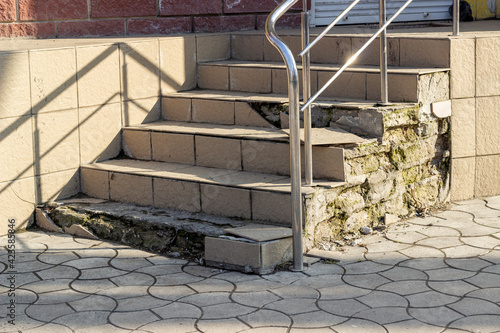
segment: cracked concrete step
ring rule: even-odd
[[[287,132],[278,129],[207,124],[162,121],[158,122],[128,127],[123,129],[123,148],[128,157],[137,159],[186,164],[217,168],[284,175],[290,175],[290,150]],[[318,178],[345,180],[343,148],[324,145],[339,145],[361,143],[367,140],[340,129],[330,128],[313,128],[313,173]]]
[[[192,213],[183,211],[153,208],[130,204],[86,197],[75,197],[58,201],[40,209],[55,226],[67,229],[78,227],[86,230],[102,239],[121,242],[125,244],[161,253],[182,255],[197,260],[204,257],[208,265],[261,274],[271,273],[276,266],[292,258],[291,240],[292,230],[287,227],[271,225],[256,221],[234,219],[202,213]]]
[[[238,91],[260,93],[287,93],[288,89],[286,69],[284,64],[280,62],[257,62],[229,60],[198,64],[198,87],[204,89]],[[388,73],[389,99],[393,102],[413,102],[430,103],[436,101],[449,99],[449,68],[423,68],[401,67],[389,67]],[[361,99],[362,100],[380,100],[380,70],[378,66],[358,65],[353,65],[340,75],[334,83],[324,91],[323,96],[328,97]],[[313,94],[327,82],[341,66],[326,64],[312,64],[311,69],[312,90]]]
[[[289,177],[276,175],[224,169],[202,167],[183,164],[122,159],[123,160],[112,160],[81,166],[82,192],[91,197],[150,206],[157,208],[177,209],[192,212],[198,212],[236,218],[269,221],[278,223],[289,224],[291,220],[290,197],[291,189]],[[341,186],[346,183],[337,181],[315,180],[315,184],[321,188],[329,188]],[[317,191],[315,187],[303,187],[302,192],[304,197]]]

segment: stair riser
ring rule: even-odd
[[[187,164],[216,168],[283,175],[290,175],[290,157],[289,144],[285,142],[260,141],[186,134],[144,131],[124,128],[123,133],[123,147],[128,156],[136,159]],[[340,148],[313,146],[313,173],[315,178],[344,180],[343,150]],[[304,170],[304,161],[302,161],[302,170]]]
[[[449,39],[408,38],[388,37],[388,62],[390,66],[450,67],[450,43]],[[369,37],[349,36],[326,36],[311,50],[311,61],[315,63],[336,64],[343,64],[356,52],[362,47]],[[281,55],[267,40],[264,35],[242,34],[232,34],[232,59],[255,61],[282,61]],[[379,65],[379,42],[377,38],[358,58],[355,63],[361,65]],[[282,35],[282,38],[296,56],[296,60],[300,61],[298,54],[300,53],[301,43],[299,36],[288,36]],[[374,34],[373,30],[363,30],[359,33]],[[315,38],[314,34],[311,39]]]
[[[290,193],[274,192],[232,187],[213,184],[184,181],[148,176],[140,176],[132,174],[112,172],[104,170],[99,170],[83,167],[82,172],[82,192],[88,196],[116,201],[136,204],[158,208],[181,210],[191,212],[200,212],[222,216],[267,221],[284,224],[289,224],[291,220],[291,201]]]
[[[230,67],[221,65],[213,66],[206,64],[199,66],[199,75],[198,86],[203,89],[224,90],[247,92],[287,94],[288,90],[286,70],[282,69],[238,67],[234,66]],[[389,100],[393,102],[415,102],[430,103],[438,100],[429,96],[429,82],[434,82],[434,95],[444,96],[443,99],[449,99],[449,80],[448,71],[429,74],[388,74],[388,82]],[[322,97],[348,98],[366,100],[380,100],[380,75],[375,73],[355,72],[343,72],[336,81],[323,92]],[[335,72],[329,71],[311,71],[312,83],[312,93],[315,93],[328,82]]]

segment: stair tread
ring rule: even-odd
[[[180,98],[203,99],[233,101],[255,102],[276,103],[283,104],[288,102],[288,97],[286,94],[268,93],[243,92],[235,91],[216,90],[204,89],[195,89],[187,91],[165,93],[164,97]],[[312,105],[320,105],[324,104],[333,105],[340,108],[359,109],[373,108],[374,107],[381,108],[378,104],[380,102],[373,100],[366,100],[350,98],[340,98],[324,96],[320,96],[317,101]],[[395,102],[388,106],[388,108],[401,107],[406,107],[418,104],[414,102]]]
[[[221,61],[217,61],[199,64],[202,66],[223,66],[234,67],[257,68],[286,69],[284,62],[258,61],[234,60],[223,60]],[[428,74],[450,70],[450,68],[436,68],[430,67],[426,68],[418,67],[410,67],[388,66],[388,73],[391,74],[418,74],[416,75]],[[346,68],[345,72],[357,72],[380,73],[380,67],[372,65],[352,65]],[[338,71],[344,64],[325,64],[311,63],[311,70],[334,71]],[[301,69],[301,64],[298,64],[298,68]]]
[[[278,175],[235,170],[214,168],[174,163],[135,160],[129,159],[116,159],[99,162],[82,166],[82,168],[101,170],[111,172],[170,179],[216,185],[273,192],[291,193],[290,177]],[[322,180],[315,180],[314,185],[329,188],[338,187],[346,184],[340,181]],[[313,187],[302,187],[302,193],[307,194],[315,192]]]
[[[136,130],[173,133],[222,137],[255,140],[261,140],[281,142],[288,142],[289,134],[289,129],[280,129],[218,124],[194,123],[166,121],[158,121],[158,122],[129,126],[124,130]],[[312,145],[329,145],[359,143],[365,142],[368,140],[339,128],[327,127],[325,128],[312,128],[311,137]],[[303,129],[301,129],[301,140],[304,141]]]
[[[195,232],[203,235],[216,237],[227,234],[227,230],[244,230],[259,227],[277,228],[285,233],[288,228],[267,222],[252,220],[245,220],[208,214],[200,212],[189,212],[178,210],[148,207],[146,210],[143,206],[131,203],[126,203],[93,198],[84,196],[55,201],[60,206],[69,207],[85,213],[105,215],[111,217],[137,222],[157,224],[191,232]]]

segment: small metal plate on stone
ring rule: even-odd
[[[446,100],[448,101],[436,102],[432,103],[431,106],[432,112],[436,117],[441,118],[446,118],[451,116],[451,100]]]
[[[275,240],[290,237],[292,237],[292,230],[289,228],[273,226],[263,225],[257,225],[253,224],[247,226],[229,229],[225,229],[226,232],[230,234],[260,242]]]
[[[339,128],[327,127],[323,128],[312,128],[311,135],[311,144],[314,145],[344,144],[355,143],[360,143],[366,141],[366,140],[356,135]],[[300,133],[301,141],[304,142],[304,130],[300,128]],[[290,133],[290,129],[282,129],[289,135]]]

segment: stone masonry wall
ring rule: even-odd
[[[105,36],[145,35],[202,32],[220,32],[263,29],[267,15],[281,2],[277,0],[267,1],[261,0],[102,0],[0,0],[0,37],[26,37],[49,38]],[[284,16],[279,23],[282,27],[299,27],[301,3],[300,0],[291,12]]]
[[[305,204],[310,206],[306,220],[306,247],[328,247],[335,242],[343,242],[342,237],[356,235],[363,226],[374,228],[382,224],[386,213],[402,217],[417,214],[425,214],[449,200],[450,182],[450,161],[449,118],[439,119],[430,114],[422,107],[396,109],[382,111],[384,127],[383,137],[358,146],[345,149],[346,165],[346,185],[342,187],[315,193],[312,197],[308,198]]]

